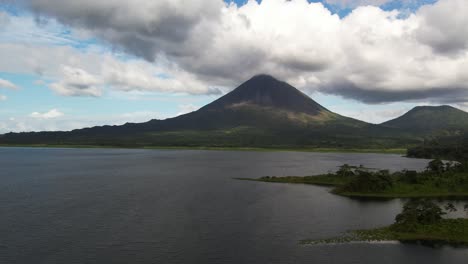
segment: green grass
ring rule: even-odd
[[[330,175],[319,175],[315,176],[309,176],[301,177],[297,176],[275,177],[262,177],[257,179],[243,178],[236,178],[239,180],[258,181],[263,182],[282,183],[301,184],[307,184],[325,186],[339,186],[343,185],[349,181],[344,178],[338,177]]]
[[[384,241],[417,242],[432,244],[443,244],[468,246],[468,219],[444,219],[437,223],[429,225],[421,225],[411,232],[402,232],[393,226],[367,230],[363,230],[351,231],[339,237],[327,239],[313,240],[304,240],[300,242],[303,244],[333,244],[338,243],[361,242]]]
[[[289,152],[306,152],[329,153],[365,153],[388,154],[406,154],[406,149],[354,149],[342,148],[344,149],[336,148],[293,148],[285,147],[287,148],[276,147],[268,148],[246,147],[215,147],[193,146],[151,146],[129,147],[102,145],[74,145],[66,144],[62,145],[54,144],[27,144],[23,145],[19,144],[0,144],[0,147],[22,147],[45,148],[106,148],[129,149],[157,149],[180,150],[216,150],[221,151],[225,150],[230,151],[245,151],[268,152],[280,152],[284,151]]]
[[[387,189],[380,191],[343,191],[341,187],[345,186],[352,181],[355,177],[344,177],[333,174],[300,177],[296,176],[278,177],[263,177],[256,179],[240,179],[243,180],[249,180],[265,182],[278,183],[305,184],[334,187],[331,192],[338,195],[357,198],[436,198],[459,199],[468,199],[468,173],[464,172],[460,172],[439,177],[435,176],[426,178],[418,183],[414,184],[403,182],[395,176],[392,176],[393,180],[393,185]]]

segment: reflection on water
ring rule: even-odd
[[[40,149],[0,148],[0,263],[225,263],[466,263],[468,250],[445,247],[438,249],[406,244],[358,244],[305,246],[298,244],[301,239],[317,239],[337,236],[348,230],[378,227],[392,223],[402,204],[401,200],[355,200],[330,194],[326,188],[307,185],[273,184],[232,180],[236,177],[251,177],[319,174],[335,170],[344,163],[395,170],[405,169],[422,169],[428,161],[403,158],[397,155],[279,152],[193,151],[118,150],[114,149]]]

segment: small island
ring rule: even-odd
[[[448,212],[452,212],[458,210],[449,202],[443,209],[432,201],[425,199],[417,199],[415,200],[410,200],[405,204],[401,213],[396,216],[395,223],[387,227],[368,230],[363,230],[351,231],[340,237],[317,240],[305,240],[300,243],[305,244],[315,245],[320,244],[330,244],[356,242],[389,241],[397,241],[409,243],[419,243],[425,245],[435,246],[439,245],[468,246],[468,219],[463,218],[453,219],[447,219],[442,217]],[[467,205],[464,209],[467,210]]]
[[[395,223],[390,226],[368,230],[357,230],[348,232],[342,236],[328,239],[314,240],[303,240],[301,244],[329,244],[355,242],[390,241],[415,242],[430,245],[443,245],[468,246],[468,219],[464,218],[454,219],[444,217],[448,212],[452,212],[457,210],[453,204],[449,203],[443,208],[429,199],[468,199],[468,162],[447,162],[437,159],[430,162],[423,172],[405,170],[391,173],[387,170],[377,170],[358,166],[342,165],[337,172],[323,175],[299,177],[295,176],[283,177],[272,177],[268,176],[255,179],[240,179],[245,180],[279,183],[308,184],[332,187],[331,192],[338,195],[360,198],[411,198],[405,204],[401,213],[396,216]],[[468,205],[463,209],[468,210]]]
[[[430,162],[425,170],[421,172],[406,170],[391,173],[387,170],[374,170],[359,166],[342,165],[337,172],[323,175],[298,177],[300,176],[292,176],[282,177],[268,176],[255,179],[239,178],[242,180],[248,180],[279,183],[309,184],[333,187],[331,192],[335,194],[350,197],[385,198],[440,198],[463,199],[468,198],[468,164],[459,162],[443,162],[440,158]]]

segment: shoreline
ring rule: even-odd
[[[271,180],[260,179],[250,178],[233,178],[236,180],[249,181],[270,183],[287,184],[299,184],[310,185],[327,188],[331,188],[330,193],[340,196],[345,197],[352,199],[368,199],[383,200],[400,199],[423,198],[443,199],[450,200],[468,200],[468,192],[464,193],[463,192],[457,193],[369,193],[337,192],[333,191],[334,187],[340,186],[340,184],[335,183],[316,181],[318,182],[295,182],[291,181]],[[320,176],[308,176],[311,177],[321,177]]]
[[[148,146],[136,147],[110,146],[88,145],[54,145],[42,144],[20,145],[4,145],[0,144],[0,148],[41,148],[74,149],[134,149],[157,150],[198,150],[221,151],[238,151],[261,152],[301,152],[324,153],[346,153],[369,154],[383,154],[406,155],[407,149],[402,148],[380,149],[373,149],[369,148],[361,149],[347,148],[342,149],[336,148],[286,148],[274,147],[270,148],[252,147],[197,147],[183,146],[179,147],[163,146]]]
[[[337,237],[321,239],[311,239],[299,241],[301,245],[330,245],[354,243],[406,243],[417,244],[434,247],[439,246],[468,247],[468,219],[462,218],[458,218],[456,219],[443,219],[438,223],[420,226],[415,230],[411,232],[405,232],[397,231],[392,228],[393,225],[373,229],[349,231],[342,235]]]

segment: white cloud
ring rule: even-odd
[[[50,88],[56,92],[61,95],[68,96],[93,96],[98,97],[102,95],[102,90],[98,86],[101,82],[97,77],[90,74],[84,70],[79,68],[73,68],[66,66],[62,66],[62,78],[60,82],[50,84]]]
[[[6,120],[0,120],[0,134],[10,132],[50,131],[67,131],[88,127],[98,126],[103,124],[116,125],[121,125],[130,122],[145,122],[154,119],[166,118],[157,112],[151,111],[142,111],[117,114],[112,114],[85,116],[61,115],[60,111],[56,109],[53,109],[45,113],[36,113],[26,116],[21,116],[11,117]],[[50,116],[56,116],[53,118]]]
[[[183,105],[179,105],[179,113],[178,111],[177,116],[185,114],[198,110],[201,107],[196,106],[192,104],[181,104]]]
[[[384,122],[398,117],[410,110],[414,106],[393,106],[388,106],[380,107],[374,108],[376,107],[362,106],[354,106],[351,110],[350,108],[346,109],[340,109],[339,106],[336,110],[342,115],[354,118],[360,120],[375,124],[379,124]]]
[[[425,102],[423,101],[415,103],[393,103],[387,104],[369,105],[361,103],[355,102],[350,102],[346,101],[339,104],[329,106],[329,109],[342,115],[350,117],[367,122],[375,124],[379,124],[393,119],[401,116],[416,106],[433,106],[438,105],[431,102]],[[456,104],[453,104],[454,107],[463,108]]]
[[[219,11],[224,5],[222,1],[214,0],[200,0],[184,1],[162,0],[154,1],[138,0],[128,1],[124,0],[102,1],[97,2],[92,0],[72,1],[49,0],[28,1],[31,9],[42,18],[50,16],[65,24],[72,24],[92,33],[97,34],[112,45],[151,60],[156,59],[158,45],[165,48],[168,52],[181,55],[189,49],[195,49],[193,46],[182,49],[178,48],[189,39],[198,38],[198,48],[202,48],[209,39],[197,37],[199,33],[205,34],[209,28],[207,24],[220,15]]]
[[[128,91],[153,91],[177,93],[202,94],[216,94],[220,91],[216,88],[209,87],[196,79],[193,75],[174,67],[159,68],[152,65],[147,62],[135,60],[131,60],[124,63],[111,57],[108,57],[103,60],[102,66],[101,77],[105,83],[119,90]]]
[[[48,20],[35,19],[34,17],[25,15],[21,16],[17,15],[11,15],[7,13],[2,13],[0,10],[0,42],[19,43],[37,44],[60,45],[69,45],[78,44],[78,42],[72,38],[72,36],[68,33],[69,29],[65,26],[52,19]]]
[[[437,3],[435,7],[431,6],[426,6],[421,8],[418,13],[421,25],[416,34],[416,38],[423,43],[428,45],[433,48],[436,52],[447,53],[453,53],[462,52],[461,56],[466,55],[468,48],[468,19],[468,3],[464,0],[445,0]]]
[[[3,95],[0,94],[0,101],[4,101],[7,100],[7,96]]]
[[[14,84],[11,82],[7,80],[3,79],[0,78],[0,88],[15,89],[19,88]]]
[[[468,36],[467,27],[468,7],[465,0],[440,0],[435,4],[422,7],[417,12],[402,19],[398,11],[388,12],[374,6],[360,6],[343,19],[334,15],[320,3],[309,3],[304,0],[263,0],[260,4],[253,0],[242,6],[225,5],[220,0],[172,1],[134,1],[120,0],[110,1],[30,0],[30,9],[42,18],[55,19],[86,36],[93,36],[108,43],[111,47],[146,60],[147,62],[132,57],[123,59],[116,55],[100,50],[78,50],[71,47],[4,43],[0,47],[0,56],[13,58],[0,61],[0,68],[34,71],[53,80],[51,88],[65,95],[100,95],[106,88],[127,91],[154,91],[174,93],[205,94],[218,92],[217,87],[232,87],[258,73],[268,73],[291,82],[305,91],[318,91],[372,103],[406,100],[423,100],[443,102],[468,101]],[[379,5],[387,1],[360,1],[330,0],[337,4],[354,5],[370,4]],[[72,72],[81,74],[68,74],[63,67],[68,67]],[[66,37],[63,43],[68,46]]]
[[[37,119],[53,119],[58,118],[64,116],[64,113],[63,113],[56,109],[51,109],[50,111],[42,113],[36,112],[31,113],[30,116],[31,117]]]
[[[113,54],[106,52],[99,52],[92,49],[84,51],[64,46],[29,45],[23,44],[0,44],[0,57],[13,59],[0,60],[0,71],[29,74],[34,73],[39,75],[46,79],[53,80],[48,86],[54,91],[61,95],[68,96],[101,96],[106,88],[124,91],[148,91],[172,93],[199,94],[219,94],[218,88],[212,87],[199,80],[196,76],[161,60],[161,63],[151,63],[137,59],[129,59],[123,60]],[[45,84],[44,80],[40,80],[40,84]]]
[[[380,6],[384,4],[393,1],[391,0],[324,0],[329,4],[338,6],[342,8],[354,8],[358,6],[369,5]]]

